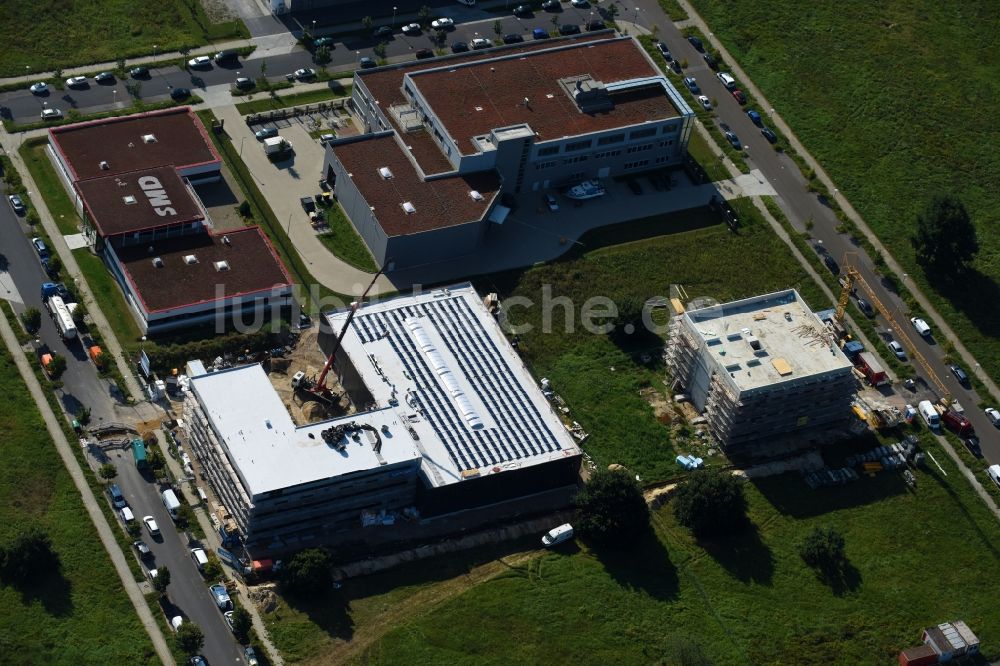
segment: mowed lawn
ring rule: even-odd
[[[585,248],[576,257],[520,272],[475,281],[481,295],[495,291],[510,305],[508,319],[514,325],[530,325],[533,330],[520,334],[519,351],[536,377],[550,379],[554,391],[563,397],[570,409],[570,418],[579,422],[590,435],[582,447],[601,465],[624,464],[648,482],[675,477],[678,469],[668,427],[655,418],[652,407],[638,391],[650,388],[666,397],[661,339],[655,335],[612,336],[589,333],[581,324],[582,309],[591,297],[606,297],[617,303],[669,296],[671,284],[682,284],[691,298],[704,296],[726,301],[792,287],[799,288],[809,303],[824,306],[819,290],[792,257],[788,249],[747,203],[737,202],[746,224],[734,235],[706,209],[697,209],[598,230],[581,238]],[[545,303],[568,298],[572,319],[567,333],[567,308],[559,303],[546,309]],[[512,296],[528,299],[532,305],[515,305]],[[644,234],[653,236],[642,240],[623,242]],[[665,310],[658,311],[653,321],[660,321]],[[545,311],[551,311],[547,330]],[[623,244],[600,247],[612,242]]]
[[[5,47],[0,50],[0,76],[21,76],[40,73],[63,67],[113,61],[126,57],[174,51],[185,45],[191,47],[202,45],[213,39],[239,38],[246,30],[241,22],[210,24],[198,0],[163,0],[149,1],[111,0],[48,0],[44,5],[28,0],[9,0],[3,3],[3,19],[0,23],[0,39]]]
[[[992,582],[1000,575],[1000,527],[942,451],[934,449],[948,476],[935,470],[918,473],[918,490],[909,492],[898,476],[885,474],[840,488],[810,491],[796,474],[785,475],[747,484],[754,530],[727,543],[697,544],[674,520],[668,504],[654,515],[656,537],[613,554],[570,548],[521,565],[407,621],[378,640],[356,661],[371,664],[504,664],[527,663],[594,664],[699,663],[678,660],[679,653],[696,649],[719,665],[770,664],[891,664],[900,649],[918,644],[921,627],[963,618],[981,639],[987,658],[1000,657],[1000,609]],[[797,545],[814,526],[833,526],[845,536],[848,556],[857,571],[853,588],[836,593],[819,582],[798,556]]]
[[[996,377],[1000,372],[1000,310],[982,305],[1000,297],[1000,238],[997,234],[997,175],[1000,171],[997,124],[990,110],[1000,99],[997,77],[1000,55],[995,47],[1000,21],[997,3],[942,3],[931,0],[891,0],[887,2],[807,3],[783,0],[762,3],[751,0],[692,0],[696,8],[777,109],[911,276],[915,277],[986,370]],[[927,281],[915,261],[909,239],[916,215],[936,193],[953,193],[962,199],[977,224],[982,251],[975,267],[979,273],[952,286]]]
[[[61,570],[35,586],[0,586],[0,662],[14,664],[158,664],[153,648],[129,601],[74,487],[7,350],[0,352],[0,387],[6,403],[0,414],[0,430],[3,434],[3,454],[0,458],[0,543],[15,535],[19,524],[38,524],[48,533],[61,560]]]

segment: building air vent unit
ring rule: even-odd
[[[761,350],[761,345],[760,341],[756,336],[750,335],[746,339],[750,346],[754,350]]]
[[[214,267],[217,272],[221,272],[228,271],[230,267],[227,261],[223,260],[214,262]]]
[[[379,174],[383,179],[388,180],[393,178],[393,175],[391,171],[388,167],[383,166],[378,169]]]
[[[231,246],[231,241],[228,236],[229,235],[223,235],[222,240],[223,244],[228,245],[226,246]]]
[[[484,199],[483,195],[479,191],[475,190],[470,190],[469,195],[473,200],[478,201],[483,201]]]
[[[105,160],[103,160],[99,162],[99,168],[102,170],[109,170],[110,168],[109,163]]]
[[[401,204],[403,209],[406,214],[412,214],[416,212],[416,208],[412,203],[407,201]]]
[[[147,144],[151,144],[157,142],[155,135],[151,133],[145,134],[141,137],[143,142]]]
[[[123,200],[126,205],[132,205],[137,203],[137,199],[132,195],[127,195],[123,197]]]
[[[161,257],[153,257],[152,262],[153,266],[157,268],[162,268],[164,264],[163,265],[163,261]]]
[[[189,265],[193,265],[198,263],[196,255],[190,254],[183,257],[185,264]]]

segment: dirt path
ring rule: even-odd
[[[307,666],[325,666],[332,663],[345,663],[356,658],[386,634],[405,623],[431,612],[434,608],[470,589],[543,554],[540,549],[509,555],[473,568],[463,575],[441,582],[421,591],[394,605],[390,615],[383,616],[380,621],[357,627],[351,640],[336,644],[326,654],[306,662]]]

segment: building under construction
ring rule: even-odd
[[[852,402],[857,386],[851,363],[838,347],[834,336],[802,300],[797,291],[792,289],[684,312],[672,319],[667,359],[670,372],[708,422],[710,430],[732,460],[749,460],[770,457],[782,452],[815,445],[830,439],[831,431],[845,430],[850,423]]]

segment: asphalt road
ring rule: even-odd
[[[158,485],[144,479],[135,468],[130,451],[113,451],[111,459],[118,469],[117,481],[138,522],[146,515],[153,515],[162,536],[158,539],[152,538],[143,526],[141,538],[150,548],[155,558],[151,565],[157,568],[167,566],[172,578],[166,592],[171,604],[166,607],[168,617],[179,615],[201,628],[205,636],[205,642],[201,653],[210,664],[242,664],[242,651],[208,591],[208,583],[203,580],[192,560],[184,538],[176,529],[160,498]]]
[[[0,279],[6,292],[3,296],[10,299],[15,311],[19,314],[32,305],[42,312],[42,325],[36,337],[42,345],[67,359],[67,368],[61,379],[64,388],[58,392],[65,409],[71,413],[76,413],[81,405],[91,408],[91,425],[96,426],[104,422],[117,421],[114,404],[124,404],[114,383],[99,376],[79,338],[68,343],[64,342],[42,303],[40,287],[43,282],[49,281],[25,232],[28,228],[21,217],[16,216],[8,204],[4,193],[0,206],[0,269],[4,274]]]
[[[873,269],[873,263],[861,247],[852,242],[849,236],[837,232],[838,221],[833,211],[815,195],[806,190],[806,181],[795,164],[786,154],[775,152],[746,114],[750,106],[741,106],[717,78],[716,73],[705,64],[700,54],[653,3],[641,2],[643,17],[661,27],[660,36],[678,61],[687,60],[690,65],[682,75],[695,77],[703,94],[717,101],[718,122],[724,122],[734,130],[747,150],[751,167],[759,170],[780,196],[778,201],[791,221],[800,229],[805,229],[804,221],[812,219],[814,223],[811,233],[819,253],[829,252],[843,269],[845,256],[857,268],[878,299],[901,325],[953,398],[962,404],[980,439],[984,456],[992,463],[1000,463],[1000,434],[977,406],[983,398],[974,391],[959,384],[943,360],[944,351],[937,340],[921,338],[912,327],[904,313],[907,309],[902,297],[889,289]],[[939,393],[922,366],[911,360],[915,372],[933,392]],[[901,395],[911,404],[924,397],[929,391],[910,392],[901,388]],[[877,319],[878,330],[885,333],[890,327],[887,320],[880,314]],[[765,125],[770,123],[771,109],[758,108]],[[892,353],[883,345],[877,352],[884,357]],[[867,300],[871,300],[858,288],[859,293]],[[899,336],[893,333],[891,338],[899,340]],[[887,341],[888,335],[883,335],[882,343]]]
[[[208,68],[186,71],[174,66],[151,70],[148,77],[137,79],[142,99],[153,102],[167,99],[174,88],[189,88],[196,94],[211,86],[232,85],[237,77],[244,76],[255,80],[264,75],[272,81],[284,80],[287,75],[301,68],[317,68],[310,53],[298,46],[291,53],[252,58],[222,65],[212,63]],[[84,115],[126,106],[131,103],[123,79],[101,85],[90,79],[85,86],[57,90],[50,86],[48,94],[34,95],[27,88],[0,93],[0,102],[4,115],[22,123],[37,122],[44,108],[57,108],[65,114],[74,108]],[[530,41],[533,28],[553,29],[552,17],[556,17],[559,24],[570,23],[582,26],[598,14],[595,9],[579,9],[567,6],[564,11],[555,13],[537,12],[532,18],[519,18],[506,14],[499,14],[487,19],[458,25],[448,33],[447,47],[457,41],[469,42],[476,37],[495,39],[494,22],[501,21],[502,34],[517,33]],[[374,57],[372,38],[348,35],[340,38],[330,53],[333,60],[326,66],[330,72],[355,69],[361,57]],[[404,58],[423,48],[433,48],[432,31],[412,36],[401,34],[402,21],[398,21],[393,36],[386,43],[386,56],[391,59]],[[464,8],[457,4],[442,14],[460,19]]]

